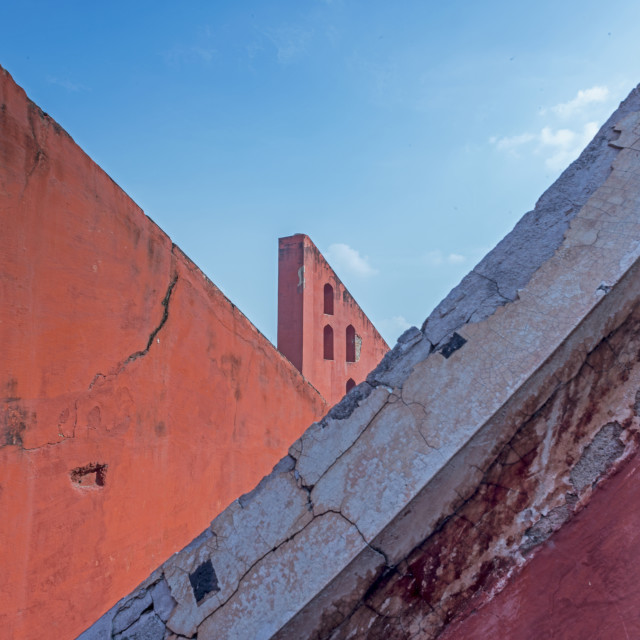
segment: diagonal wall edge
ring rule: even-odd
[[[563,382],[570,379],[592,349],[625,320],[639,299],[638,276],[640,247],[640,93],[636,88],[578,159],[515,228],[437,308],[422,329],[408,331],[376,371],[321,422],[312,425],[254,491],[232,503],[193,544],[169,560],[138,590],[125,599],[80,638],[118,638],[161,626],[177,636],[207,638],[324,638],[350,614],[375,580],[400,561],[450,515],[480,481],[483,471],[525,418],[534,414]],[[157,589],[165,589],[168,604],[162,611],[148,603],[135,617],[122,615]],[[197,589],[193,579],[209,571],[206,588]]]

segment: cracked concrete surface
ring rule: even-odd
[[[366,595],[335,630],[315,636],[342,640],[349,637],[386,638],[434,638],[457,615],[488,600],[528,559],[527,555],[587,505],[596,486],[638,451],[640,421],[632,406],[640,376],[640,367],[626,368],[628,353],[636,354],[640,345],[640,305],[636,305],[627,319],[588,354],[573,377],[558,385],[545,404],[529,416],[523,416],[516,432],[483,470],[471,495],[461,496],[456,505],[433,528],[430,534],[370,587]],[[617,421],[608,422],[613,414]]]
[[[170,632],[198,638],[435,638],[452,618],[499,590],[536,548],[587,504],[598,482],[635,452],[638,421],[633,409],[640,380],[637,364],[640,292],[640,92],[635,89],[587,148],[515,228],[434,311],[421,330],[410,328],[372,374],[321,422],[314,423],[291,448],[289,454],[252,493],[235,502],[211,524],[209,535],[166,562],[162,568],[176,605],[166,624]],[[197,605],[187,575],[210,558],[221,588]]]

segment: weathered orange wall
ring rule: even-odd
[[[74,638],[171,554],[189,542],[233,499],[254,486],[309,423],[325,413],[323,399],[199,270],[58,125],[31,102],[0,67],[0,283],[3,303],[0,312],[0,569],[0,635],[9,639]]]
[[[352,379],[357,385],[364,380],[368,374],[378,363],[390,348],[307,235],[299,234],[279,240],[278,328],[278,348],[326,398],[331,406],[344,397],[347,380]],[[355,362],[346,362],[346,328],[351,324],[363,341],[359,359]],[[332,326],[334,339],[333,360],[325,360],[323,330],[326,324]],[[324,284],[331,284],[334,294],[334,314],[324,314]]]

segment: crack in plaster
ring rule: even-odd
[[[108,374],[98,373],[95,375],[88,388],[89,392],[99,381],[104,382],[117,376],[133,361],[145,356],[149,351],[156,337],[168,320],[169,316],[169,307],[172,294],[179,278],[175,267],[164,297],[160,304],[163,306],[163,315],[158,325],[151,331],[145,348],[132,353],[125,360],[120,362],[113,371]]]
[[[149,336],[146,347],[142,350],[137,351],[133,353],[126,359],[116,366],[115,370],[108,374],[97,373],[94,377],[89,386],[87,391],[90,392],[99,380],[103,383],[116,377],[133,361],[146,355],[150,349],[153,342],[156,337],[168,320],[169,314],[169,306],[172,294],[178,280],[177,272],[174,272],[167,289],[164,297],[161,303],[164,308],[162,317],[159,323],[152,331]],[[20,448],[25,451],[36,451],[45,447],[55,446],[75,438],[78,419],[78,410],[80,399],[78,398],[74,400],[74,420],[72,428],[72,433],[69,437],[63,434],[59,434],[62,439],[55,442],[46,442],[35,447],[27,448],[20,445]],[[88,392],[81,392],[82,396]],[[0,447],[9,446],[2,444]]]
[[[58,431],[58,436],[60,440],[53,442],[46,442],[34,447],[24,447],[21,442],[11,443],[0,443],[0,449],[9,446],[16,446],[21,450],[30,452],[39,450],[44,448],[61,444],[68,440],[75,438],[75,432],[77,421],[77,417],[78,399],[74,403],[74,422],[71,435],[66,435]],[[16,401],[20,398],[5,398],[5,401]]]
[[[425,416],[426,417],[430,416],[425,406],[421,403],[417,401],[405,401],[403,394],[401,389],[401,394],[399,399],[402,404],[410,410],[413,405],[421,408]],[[446,459],[442,455],[440,451],[440,447],[431,444],[428,440],[426,435],[422,431],[419,425],[416,423],[416,433],[420,436],[427,446],[429,448],[437,452],[441,455],[442,459],[446,461]]]
[[[31,178],[41,161],[47,161],[47,156],[38,139],[35,128],[34,118],[36,111],[42,120],[46,114],[34,103],[28,100],[27,114],[31,135],[36,147],[36,151],[32,165],[27,174],[25,179],[25,183],[20,195],[19,199],[22,200],[30,182]]]
[[[499,284],[496,279],[484,274],[479,271],[475,267],[472,269],[472,273],[484,279],[490,283],[495,287],[495,291],[499,296],[505,300],[505,304],[508,302],[513,302],[518,298],[517,293],[513,298],[507,295],[503,294],[500,290]]]
[[[65,441],[73,438],[73,436],[65,436],[63,435],[61,440],[54,442],[47,442],[42,444],[35,447],[27,448],[29,447],[19,446],[22,451],[30,451],[28,452],[35,451],[41,449],[45,447],[55,446],[64,443]],[[6,446],[10,446],[8,445],[1,445],[0,448]]]
[[[341,510],[335,509],[328,509],[320,513],[314,514],[314,518],[322,516],[328,513],[332,513],[340,516],[350,525],[355,529],[362,539],[365,545],[384,559],[385,568],[391,568],[388,557],[383,550],[376,548],[368,541],[355,522],[348,518]]]
[[[112,616],[109,625],[109,638],[113,639],[123,634],[140,620],[144,614],[151,612],[166,626],[162,616],[157,609],[158,605],[153,593],[156,587],[165,579],[164,572],[160,572],[156,579],[152,580],[141,586],[125,601],[124,600],[116,610],[114,605]],[[117,622],[118,616],[122,614],[133,606],[137,600],[144,600],[148,595],[151,601],[146,607],[135,614],[127,624],[123,627],[118,626]],[[85,634],[81,634],[81,637]]]
[[[134,625],[141,619],[144,614],[154,610],[153,600],[144,610],[143,609],[137,617],[133,618],[131,622],[125,627],[117,631],[112,628],[112,638],[124,633]],[[117,612],[120,613],[126,610],[124,608]],[[145,591],[145,596],[147,592],[149,591]]]
[[[338,455],[328,467],[319,476],[317,482],[312,485],[307,484],[304,478],[297,469],[298,460],[293,456],[295,463],[293,471],[297,472],[302,486],[308,487],[312,490],[315,486],[339,461],[346,454],[355,446],[363,435],[375,421],[377,417],[389,403],[389,395],[380,408],[371,418],[367,424],[348,447]],[[298,456],[301,457],[301,452]],[[302,437],[300,440],[302,444]]]
[[[197,626],[198,627],[210,618],[221,608],[229,602],[241,588],[243,582],[249,573],[269,556],[277,551],[281,547],[294,539],[300,534],[317,519],[331,512],[328,511],[321,514],[314,515],[305,525],[280,542],[253,562],[240,577],[237,581],[235,589],[223,600],[218,596],[220,604],[205,617],[201,621]],[[166,625],[173,631],[169,623],[170,618]],[[185,571],[176,566],[179,569],[184,572]]]

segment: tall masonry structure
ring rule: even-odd
[[[331,405],[339,401],[347,391],[364,380],[389,349],[389,347],[314,244],[306,234],[297,234],[279,240],[278,315],[277,347]]]

